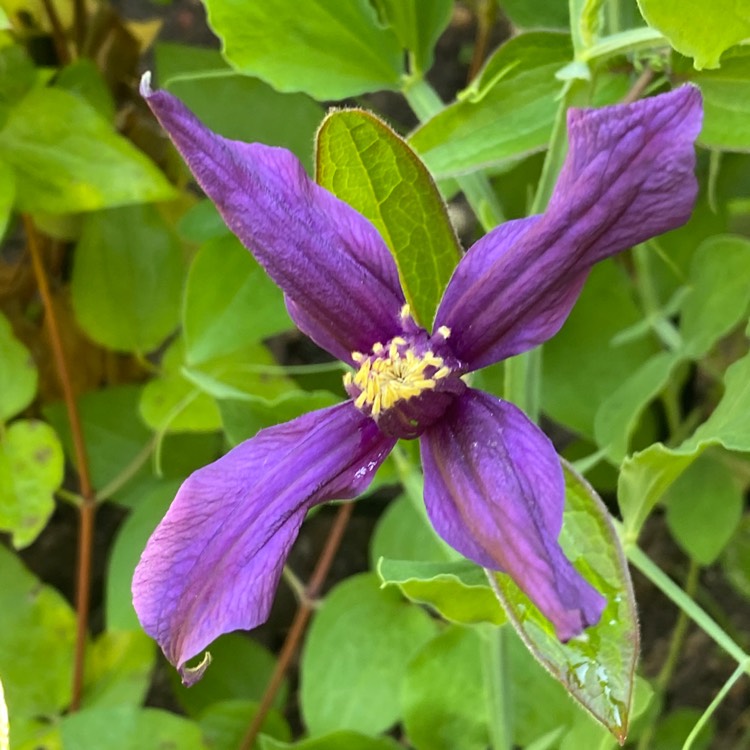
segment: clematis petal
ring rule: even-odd
[[[286,557],[309,507],[332,498],[351,498],[365,490],[395,441],[382,435],[373,421],[361,414],[349,401],[261,431],[214,463],[195,472],[185,481],[166,515],[150,539],[134,574],[133,603],[145,631],[158,641],[167,658],[179,669],[186,684],[196,681],[202,672],[186,668],[184,664],[220,635],[233,630],[254,628],[267,618]]]
[[[338,358],[351,363],[351,351],[368,351],[376,341],[387,341],[400,332],[399,313],[404,301],[394,260],[376,229],[363,216],[309,179],[297,158],[285,149],[228,140],[210,131],[177,99],[163,90],[152,92],[145,76],[141,92],[188,164],[195,177],[233,231],[286,294],[292,315],[302,331]]]
[[[557,539],[561,530],[564,499],[564,480],[558,457],[548,438],[515,406],[480,391],[469,389],[454,404],[443,420],[426,431],[420,439],[425,481],[425,500],[429,517],[437,532],[460,553],[486,568],[507,572],[553,624],[559,639],[565,642],[599,620],[606,601],[575,569],[564,555]]]
[[[452,329],[451,350],[473,370],[527,350],[547,340],[559,330],[575,302],[591,266],[602,259],[684,223],[690,216],[697,192],[694,143],[701,126],[702,112],[700,90],[689,85],[675,91],[631,104],[568,112],[569,152],[545,215],[504,224],[477,242],[457,266],[436,316],[435,327],[445,325]]]

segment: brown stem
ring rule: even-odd
[[[469,83],[476,77],[484,62],[487,54],[491,32],[496,19],[497,7],[494,0],[481,0],[477,16],[477,22],[478,26],[476,40],[467,78],[467,83]]]
[[[74,0],[74,9],[73,30],[74,42],[79,55],[82,54],[86,40],[87,26],[88,21],[85,3],[85,0]]]
[[[625,104],[632,103],[639,99],[644,93],[647,88],[654,78],[655,74],[652,68],[646,67],[622,100],[621,103]]]
[[[37,231],[30,216],[24,214],[23,219],[29,251],[39,291],[42,301],[49,333],[50,342],[69,420],[80,485],[79,527],[76,600],[77,622],[72,691],[70,710],[75,712],[80,706],[84,676],[85,650],[88,628],[95,507],[95,496],[91,482],[87,455],[80,418],[57,319],[55,315],[50,289],[44,266]]]
[[[272,705],[305,631],[308,621],[313,610],[314,601],[319,595],[339,546],[353,510],[353,503],[343,503],[339,508],[326,540],[324,548],[316,564],[281,650],[273,672],[258,708],[240,746],[240,750],[250,750]]]
[[[55,8],[51,0],[42,0],[43,5],[52,29],[52,36],[56,54],[61,65],[67,65],[71,60],[71,58],[67,43],[66,34]]]

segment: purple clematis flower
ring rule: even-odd
[[[568,315],[593,263],[686,222],[696,198],[694,142],[701,127],[701,97],[691,85],[633,104],[569,112],[569,152],[546,213],[502,225],[478,241],[459,262],[439,306],[431,333],[419,327],[410,316],[391,254],[373,226],[356,211],[311,181],[295,156],[283,149],[228,140],[209,131],[173,95],[151,91],[146,77],[142,93],[226,222],[284,292],[294,323],[322,347],[354,368],[344,379],[349,401],[264,430],[186,480],[142,555],[133,580],[134,605],[145,631],[155,638],[188,684],[203,672],[184,665],[222,633],[258,626],[267,618],[286,557],[309,508],[326,500],[352,498],[364,491],[399,437],[420,439],[428,516],[438,534],[460,553],[487,569],[507,571],[553,625],[560,640],[568,640],[599,620],[606,600],[570,565],[557,541],[562,525],[564,482],[559,460],[549,439],[514,405],[467,386],[462,375],[532,348],[556,334]]]

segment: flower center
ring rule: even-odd
[[[355,400],[355,405],[361,409],[368,408],[372,417],[377,418],[382,412],[391,408],[400,401],[415,398],[427,390],[435,390],[439,381],[451,374],[451,369],[445,365],[443,358],[428,350],[421,354],[417,354],[402,337],[395,337],[389,343],[387,348],[381,343],[376,343],[372,348],[372,356],[353,351],[352,358],[360,366],[356,374],[347,373],[344,378],[344,385],[348,387],[353,385],[361,391]]]
[[[344,375],[344,385],[357,408],[375,420],[383,433],[400,438],[415,438],[442,415],[455,396],[465,390],[459,366],[444,343],[451,333],[447,327],[442,327],[431,337],[412,323],[412,330],[385,343],[377,342],[372,348],[370,353],[352,352],[352,359],[358,367],[357,372]]]

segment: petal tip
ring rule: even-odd
[[[212,657],[210,652],[206,651],[201,660],[195,667],[188,667],[183,664],[178,667],[182,683],[186,687],[190,687],[200,680],[212,661]]]
[[[567,615],[563,620],[555,619],[553,623],[557,637],[563,644],[575,639],[587,639],[585,630],[596,625],[600,622],[603,612],[607,604],[607,599],[583,579],[580,579],[585,582],[589,590],[581,592],[581,599],[580,606],[575,610],[568,610]]]
[[[153,94],[153,90],[151,84],[152,75],[151,71],[147,71],[143,73],[140,82],[139,89],[141,96],[147,99]]]

